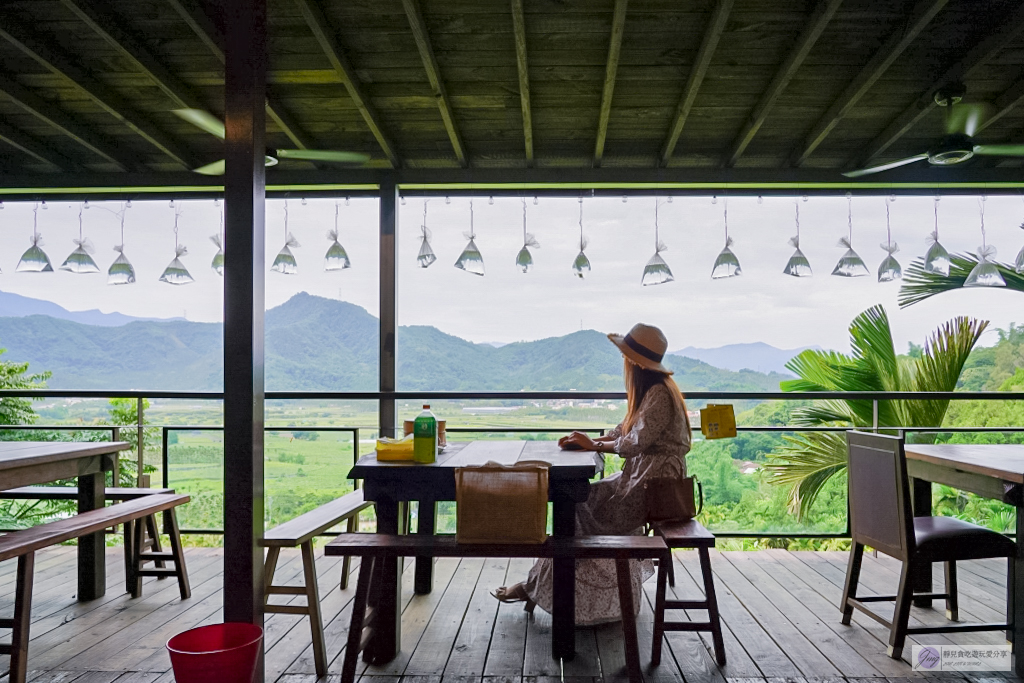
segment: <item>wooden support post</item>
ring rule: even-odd
[[[78,600],[83,601],[93,600],[104,595],[106,582],[105,547],[105,534],[101,532],[85,535],[78,539]],[[105,473],[99,473],[78,476],[78,513],[101,508],[105,506]]]
[[[224,571],[224,621],[263,625],[264,590],[262,537],[264,512],[263,469],[264,383],[264,280],[265,126],[266,0],[237,0],[225,5],[225,117],[226,121],[224,322],[224,495],[225,502]],[[255,683],[263,683],[263,668],[259,665]]]
[[[380,259],[379,275],[380,339],[379,391],[392,392],[396,390],[397,361],[396,357],[397,307],[397,241],[398,215],[398,189],[393,177],[385,175],[380,184],[380,232],[379,237]],[[396,434],[397,416],[395,399],[381,398],[379,408],[379,420],[380,436],[394,438]]]

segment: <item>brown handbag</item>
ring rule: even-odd
[[[695,477],[686,477],[681,479],[669,477],[651,478],[645,485],[647,521],[652,522],[693,518],[703,509],[703,492],[701,483]]]

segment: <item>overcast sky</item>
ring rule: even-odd
[[[886,198],[853,198],[853,243],[872,271],[869,277],[849,279],[829,275],[844,250],[836,242],[848,232],[846,198],[729,198],[729,232],[744,273],[740,277],[711,281],[709,272],[725,240],[722,198],[677,198],[659,207],[660,238],[676,281],[654,287],[641,287],[642,268],[655,251],[654,197],[585,198],[583,221],[592,273],[581,281],[570,269],[579,248],[579,205],[577,199],[528,198],[528,229],[542,245],[533,250],[535,269],[524,275],[513,264],[523,241],[522,204],[517,198],[474,199],[476,242],[485,260],[486,276],[479,277],[452,267],[467,241],[469,198],[430,199],[427,220],[437,261],[426,270],[416,266],[424,199],[410,197],[400,209],[399,321],[403,325],[428,325],[475,342],[508,342],[562,335],[582,328],[625,332],[638,320],[662,327],[672,349],[761,341],[783,348],[813,345],[848,350],[847,325],[857,313],[879,302],[888,309],[900,351],[955,315],[971,315],[992,321],[994,328],[1024,321],[1021,294],[983,289],[963,290],[939,296],[901,312],[895,304],[899,283],[878,283],[874,272],[885,255],[878,243],[886,241]],[[106,286],[106,273],[121,237],[116,202],[94,202],[83,213],[85,234],[95,246],[94,257],[103,272],[95,275],[14,273],[19,257],[30,245],[34,204],[6,202],[0,216],[0,290],[53,301],[71,310],[96,309],[150,317],[184,316],[195,321],[220,321],[222,305],[221,279],[209,266],[217,248],[208,238],[219,231],[221,207],[205,201],[179,201],[179,239],[190,251],[182,259],[196,282],[176,287],[157,280],[174,255],[174,209],[165,201],[135,201],[125,216],[125,252],[137,271],[136,285]],[[327,199],[289,200],[289,228],[302,246],[293,250],[300,269],[296,276],[267,272],[267,308],[279,305],[299,291],[350,301],[377,315],[377,201],[356,198],[338,203],[340,238],[352,261],[351,270],[325,273],[322,266],[337,202]],[[890,207],[893,240],[901,246],[897,258],[904,267],[925,251],[933,223],[933,196],[899,197]],[[1011,263],[1024,242],[1024,202],[1019,196],[988,197],[984,212],[988,243],[998,246],[998,260]],[[944,197],[939,203],[939,237],[950,253],[976,250],[981,243],[978,197]],[[44,247],[56,270],[74,248],[80,204],[53,201],[37,214]],[[795,232],[794,205],[800,208],[801,247],[815,271],[812,278],[792,278],[781,273],[793,249],[786,242]],[[284,243],[284,201],[273,200],[267,206],[267,267]],[[995,333],[989,332],[983,343],[995,343]]]

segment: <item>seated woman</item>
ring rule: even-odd
[[[661,361],[668,347],[666,338],[658,328],[637,323],[625,337],[613,334],[607,335],[624,355],[624,378],[628,399],[625,420],[607,435],[593,439],[580,432],[574,432],[558,442],[563,447],[618,454],[625,459],[622,471],[592,484],[587,502],[576,506],[576,534],[597,535],[641,535],[649,514],[644,485],[654,478],[686,478],[685,456],[691,445],[691,434],[682,394]],[[578,560],[576,564],[576,625],[592,625],[621,619],[614,562],[610,560]],[[532,611],[535,604],[550,612],[552,604],[552,562],[542,558],[531,568],[527,581],[498,589],[493,595],[502,602],[526,601],[526,610]],[[639,609],[641,584],[654,573],[650,560],[630,563],[635,605]]]

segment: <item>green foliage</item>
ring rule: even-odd
[[[46,371],[29,375],[29,363],[0,360],[0,389],[7,390],[31,390],[47,388],[46,381],[51,378],[51,373]],[[29,399],[17,398],[2,398],[0,402],[0,424],[11,425],[32,424],[36,422],[37,417]],[[8,439],[12,437],[12,432],[4,432],[1,437]],[[0,355],[6,353],[6,349],[0,348]]]
[[[783,391],[954,391],[962,369],[987,323],[962,317],[947,322],[929,337],[919,358],[899,357],[895,352],[887,314],[882,306],[874,306],[855,318],[850,327],[852,354],[846,355],[831,351],[806,350],[786,366],[800,378],[781,383]],[[791,509],[803,516],[808,515],[825,485],[847,466],[845,437],[841,433],[809,432],[785,437],[786,444],[772,453],[765,468],[772,482],[789,491]],[[871,427],[874,422],[874,406],[870,399],[815,401],[812,405],[794,410],[794,423],[803,426],[838,426]],[[886,400],[877,402],[877,424],[883,426],[941,426],[949,403],[935,400]]]
[[[952,255],[949,276],[938,273],[929,272],[924,269],[924,261],[920,258],[914,260],[904,273],[898,299],[900,308],[905,308],[938,294],[962,288],[970,273],[979,261],[976,255],[969,253],[965,255],[957,254]],[[1013,266],[1001,263],[995,263],[1006,284],[1001,290],[1009,292],[1024,292],[1024,274],[1017,273]]]
[[[293,438],[303,440],[310,441],[314,441],[319,440],[320,436],[319,432],[313,431],[294,431],[292,434]]]

